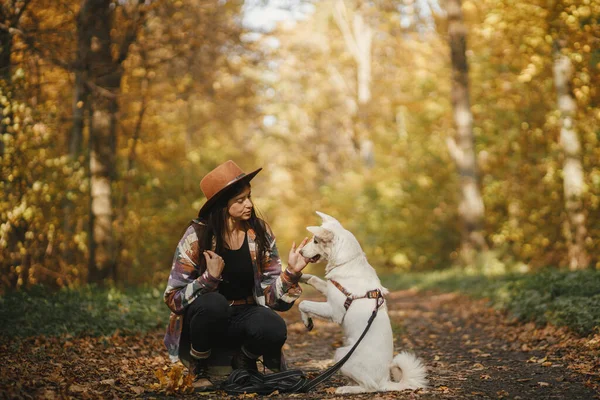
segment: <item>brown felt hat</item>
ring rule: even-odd
[[[253,179],[256,174],[262,170],[262,167],[248,174],[244,173],[238,165],[230,159],[211,171],[201,180],[200,185],[201,189],[207,200],[198,212],[198,217],[204,217],[209,213],[210,209],[225,191],[234,184],[243,181],[248,182]]]

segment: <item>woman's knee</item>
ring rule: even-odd
[[[200,295],[190,305],[190,310],[189,311],[192,316],[196,316],[201,315],[211,319],[214,318],[218,319],[223,318],[227,318],[229,305],[224,296],[217,292],[211,292]]]
[[[251,335],[258,339],[261,339],[269,343],[283,345],[287,338],[287,327],[285,321],[278,314],[271,310],[263,307],[263,312],[258,313],[251,325]]]

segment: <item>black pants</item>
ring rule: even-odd
[[[256,305],[246,305],[230,306],[224,296],[217,292],[202,294],[187,307],[184,317],[182,334],[188,336],[192,347],[195,351],[203,352],[216,347],[225,348],[239,348],[243,346],[245,351],[256,356],[262,355],[266,359],[280,359],[281,349],[287,338],[287,328],[283,319],[275,312],[269,308]]]

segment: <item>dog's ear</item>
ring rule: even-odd
[[[324,223],[329,222],[334,222],[338,224],[341,224],[335,218],[328,215],[324,213],[317,211],[316,210],[317,215],[319,215]]]
[[[310,232],[316,237],[324,241],[332,241],[334,236],[333,232],[330,231],[322,227],[318,226],[310,226],[306,229]]]

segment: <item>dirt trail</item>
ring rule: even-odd
[[[600,398],[596,385],[600,383],[598,370],[583,374],[568,370],[568,363],[551,344],[558,344],[564,332],[559,330],[545,335],[531,325],[525,326],[509,319],[505,314],[489,308],[484,301],[477,301],[455,294],[420,293],[413,291],[398,291],[388,295],[388,306],[394,332],[396,352],[407,349],[413,351],[425,361],[429,368],[430,388],[424,391],[395,393],[388,398],[453,399],[483,398],[532,399],[589,399]],[[300,317],[290,313],[286,318],[291,322],[288,343],[294,351],[290,353],[290,360],[297,366],[307,370],[328,365],[323,356],[330,357],[342,341],[340,328],[331,323],[317,322],[314,330],[309,333],[311,341],[315,340],[320,349],[314,349],[314,345],[307,346],[306,333],[298,322]],[[387,399],[385,394],[353,397]],[[342,385],[345,378],[339,377],[330,386]],[[597,357],[600,346],[595,342],[596,366],[600,366]],[[315,398],[342,398],[338,396],[315,396]],[[594,362],[592,354],[586,354],[589,363]],[[299,346],[305,346],[306,355],[299,351]],[[565,354],[574,350],[561,348]]]
[[[410,291],[398,291],[390,294],[387,301],[395,338],[395,351],[412,350],[425,361],[429,369],[430,386],[428,390],[339,396],[334,395],[335,388],[345,384],[346,379],[339,374],[310,394],[273,395],[268,398],[329,399],[524,399],[599,399],[600,337],[578,338],[566,331],[549,327],[541,329],[529,324],[520,324],[510,319],[503,313],[490,309],[485,303],[454,294],[435,294]],[[1,338],[0,343],[0,398],[90,398],[94,399],[117,398],[185,398],[220,399],[228,397],[221,391],[201,394],[166,394],[157,382],[156,371],[173,372],[162,345],[162,330],[145,335],[96,338],[32,338],[16,342]],[[288,324],[288,339],[285,349],[291,368],[299,368],[310,374],[318,372],[331,365],[334,350],[343,343],[339,325],[316,320],[313,332],[306,332],[296,307],[283,315]],[[319,295],[309,292],[304,298],[319,299]]]

